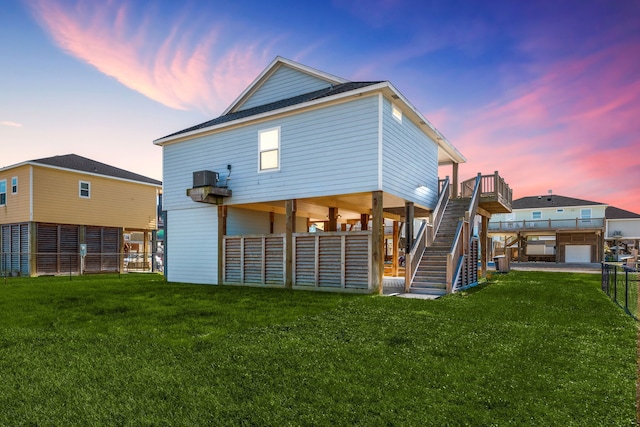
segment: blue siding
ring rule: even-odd
[[[246,126],[174,144],[163,146],[164,205],[167,210],[193,207],[194,203],[186,194],[186,189],[192,186],[192,171],[211,170],[219,172],[222,180],[227,176],[226,164],[232,164],[232,173],[229,187],[234,193],[227,203],[235,204],[353,193],[378,190],[378,96],[368,96],[322,108]],[[258,131],[280,125],[281,133],[280,171],[258,173]]]
[[[382,170],[383,190],[424,207],[432,209],[437,202],[438,174],[437,144],[427,136],[412,122],[404,115],[400,124],[392,115],[391,102],[385,98],[383,102],[383,166]],[[417,187],[421,184],[426,185],[426,189]]]
[[[238,110],[242,110],[288,98],[320,89],[331,86],[331,83],[326,81],[286,66],[281,66],[260,87],[242,104]]]

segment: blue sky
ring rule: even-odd
[[[602,202],[640,213],[640,2],[633,0],[599,1],[393,1],[389,0],[315,1],[122,1],[4,0],[0,14],[0,167],[46,156],[75,153],[161,180],[161,149],[151,144],[154,139],[215,117],[278,55],[351,80],[389,80],[469,159],[460,169],[462,179],[498,170],[512,186],[516,197],[553,193]]]

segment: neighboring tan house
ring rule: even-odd
[[[391,258],[393,275],[400,274],[397,265],[399,249],[406,249],[405,289],[415,292],[445,293],[477,281],[477,240],[469,231],[477,212],[487,218],[494,212],[509,212],[511,190],[496,173],[461,184],[464,198],[449,202],[458,195],[458,164],[466,160],[393,85],[386,81],[352,82],[278,56],[220,117],[153,141],[163,149],[165,232],[165,277],[170,281],[211,284],[230,284],[360,292],[381,292],[384,273],[385,221],[394,238]],[[452,165],[452,181],[438,179],[438,165]],[[399,248],[399,230],[404,227],[407,247]],[[416,219],[429,218],[429,225]]]
[[[512,213],[494,215],[489,223],[489,233],[493,238],[496,254],[504,252],[505,245],[513,260],[522,262],[531,261],[595,263],[603,260],[605,232],[605,211],[609,205],[601,203],[557,195],[550,195],[525,197],[513,200]]]
[[[81,250],[87,249],[83,267],[84,272],[118,272],[122,267],[122,254],[125,249],[125,229],[128,235],[138,233],[147,236],[156,228],[156,205],[162,182],[73,154],[27,161],[0,169],[0,273],[18,275],[66,274],[79,272],[81,268]]]
[[[637,257],[640,246],[640,214],[635,213],[611,206],[606,208],[605,250],[612,259],[634,255]]]

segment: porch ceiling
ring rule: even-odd
[[[312,222],[327,221],[329,207],[337,208],[342,223],[348,220],[359,220],[361,214],[371,214],[372,207],[371,202],[372,197],[371,193],[358,193],[354,194],[339,195],[297,199],[296,216],[309,218]],[[399,197],[384,192],[383,197],[383,208],[385,218],[399,221],[404,220],[405,200]],[[285,200],[229,206],[233,207],[270,212],[286,215]],[[415,217],[428,216],[429,210],[415,205]]]

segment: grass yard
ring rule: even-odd
[[[395,425],[444,426],[448,425],[635,426],[636,323],[599,290],[599,275],[511,271],[474,290],[433,301],[267,289],[167,284],[157,275],[96,276],[0,280],[0,425]]]

